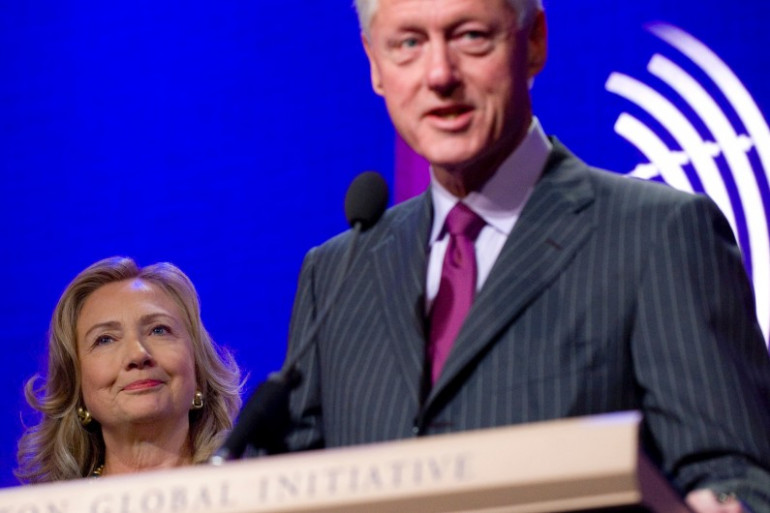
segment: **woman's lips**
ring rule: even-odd
[[[159,380],[151,379],[147,379],[143,380],[138,380],[130,383],[123,388],[124,391],[133,391],[144,390],[154,388],[163,384],[163,382]]]

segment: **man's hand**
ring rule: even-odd
[[[751,513],[749,509],[742,504],[734,495],[728,494],[717,494],[708,489],[700,489],[690,492],[686,497],[686,504],[696,513]]]

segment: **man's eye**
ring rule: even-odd
[[[477,40],[486,37],[486,34],[481,31],[467,31],[462,34],[462,37],[469,40]]]
[[[476,54],[484,54],[492,49],[493,45],[493,40],[488,32],[479,30],[467,30],[457,35],[455,39],[457,48],[460,48],[469,53]]]
[[[395,36],[387,42],[388,55],[398,64],[406,64],[415,60],[419,55],[426,39],[419,34],[411,35],[405,34]]]

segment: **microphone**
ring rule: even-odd
[[[367,171],[358,175],[349,186],[345,199],[345,214],[349,224],[355,231],[358,224],[360,231],[365,231],[376,223],[385,211],[388,199],[388,185],[379,173],[372,171]]]
[[[256,389],[240,413],[236,423],[223,444],[209,460],[210,464],[219,465],[226,461],[240,458],[249,444],[259,449],[264,449],[269,453],[281,452],[284,448],[282,438],[291,423],[288,407],[290,391],[301,381],[301,376],[294,366],[313,346],[314,338],[335,302],[348,271],[359,235],[376,224],[386,209],[388,198],[388,185],[380,174],[373,171],[367,171],[358,175],[348,188],[345,199],[345,215],[352,229],[345,253],[323,308],[312,323],[306,335],[302,337],[292,358],[286,360],[280,371],[272,373]]]

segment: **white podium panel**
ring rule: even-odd
[[[638,449],[639,416],[635,412],[546,422],[339,449],[308,452],[232,462],[219,466],[205,465],[127,475],[0,489],[0,513],[297,513],[301,512],[380,513],[428,512],[527,513],[586,510],[611,508],[672,513],[689,511]]]

